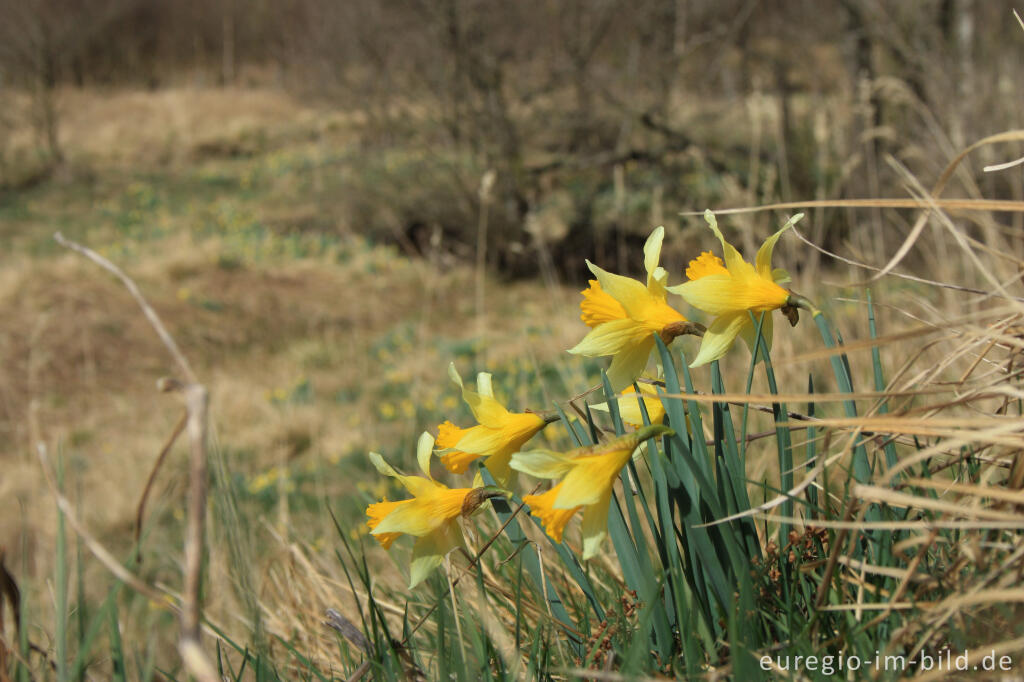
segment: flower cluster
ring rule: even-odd
[[[619,415],[636,430],[612,440],[563,453],[545,449],[522,449],[555,417],[528,410],[512,412],[494,396],[490,373],[478,373],[475,390],[465,386],[453,363],[448,376],[457,385],[477,424],[463,428],[446,420],[437,426],[438,438],[424,432],[417,445],[417,458],[423,477],[400,474],[375,453],[369,455],[379,473],[397,479],[412,497],[401,501],[382,500],[366,508],[367,524],[372,535],[387,549],[402,534],[416,537],[410,569],[412,587],[422,581],[452,550],[465,546],[458,520],[476,510],[486,499],[509,494],[515,472],[556,482],[548,491],[522,497],[554,542],[561,542],[567,523],[582,511],[583,559],[595,556],[606,536],[608,515],[615,479],[647,439],[672,436],[675,432],[664,424],[665,410],[650,379],[637,383],[646,370],[658,336],[667,344],[686,334],[704,337],[691,367],[698,367],[722,358],[739,336],[756,352],[757,319],[765,345],[772,345],[772,311],[781,310],[796,325],[798,297],[781,285],[790,280],[785,270],[771,268],[772,253],[780,236],[803,216],[799,213],[763,243],[751,265],[724,238],[711,211],[704,218],[722,246],[722,258],[706,251],[691,261],[685,271],[686,282],[669,287],[669,273],[659,264],[665,230],[658,226],[644,246],[645,282],[614,274],[587,262],[595,278],[582,293],[581,319],[591,330],[569,353],[593,357],[612,356],[607,376],[617,398]],[[449,473],[463,474],[477,459],[501,487],[484,486],[479,472],[470,487],[452,489],[433,479],[430,464],[435,453]],[[677,295],[694,308],[714,316],[708,327],[689,320],[668,303],[668,294]],[[607,403],[591,407],[608,410]]]

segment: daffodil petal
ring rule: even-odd
[[[477,391],[480,395],[485,397],[494,398],[492,383],[492,374],[485,372],[480,372],[477,376]]]
[[[771,273],[771,277],[776,284],[783,284],[791,282],[792,278],[790,274],[786,269],[780,268],[774,268]]]
[[[415,496],[419,496],[428,494],[439,487],[444,488],[444,486],[433,481],[419,476],[404,475],[387,463],[379,453],[370,452],[369,457],[372,463],[380,474],[390,477],[395,478],[411,493]]]
[[[467,389],[454,364],[450,362],[448,370],[449,378],[460,387],[463,399],[471,409],[478,423],[488,425],[494,425],[508,413],[507,409],[494,399],[490,387],[490,375],[485,376],[481,385],[481,378],[478,374],[478,387],[486,389],[478,392]]]
[[[725,240],[718,226],[716,217],[711,210],[706,210],[704,216],[705,220],[710,228],[719,240],[723,248],[723,253],[725,265],[728,270],[736,275],[736,269],[745,266],[750,269],[749,264],[746,264],[736,249]]]
[[[463,501],[471,489],[450,489],[440,486],[440,488],[415,498],[407,503],[396,508],[378,523],[373,532],[374,535],[391,532],[398,532],[420,537],[432,532],[445,522],[458,517],[461,513]]]
[[[608,532],[608,516],[612,492],[610,487],[605,494],[594,504],[584,509],[582,525],[583,547],[583,559],[587,560],[598,554],[601,546]]]
[[[461,376],[458,372],[454,362],[451,362],[448,367],[448,374],[450,379],[455,383],[462,389],[464,388],[463,382]]]
[[[613,390],[618,391],[630,385],[643,373],[655,344],[653,334],[637,343],[627,346],[615,355],[607,372],[608,378]]]
[[[479,455],[491,454],[505,445],[505,436],[500,429],[486,427],[479,425],[466,430],[463,436],[453,448],[458,450]]]
[[[618,401],[620,415],[623,421],[630,425],[638,427],[643,425],[643,414],[638,403],[642,399],[649,418],[652,424],[660,423],[664,420],[665,414],[664,406],[657,397],[638,397],[634,391],[629,386]],[[646,384],[639,384],[642,393],[647,393],[649,389],[653,393],[654,389]]]
[[[758,251],[756,259],[756,268],[759,275],[768,278],[772,278],[772,273],[771,262],[774,248],[776,243],[781,235],[803,218],[804,213],[798,213],[790,218],[782,228],[766,239]]]
[[[648,283],[647,287],[649,295],[663,300],[666,294],[667,287],[668,273],[665,269],[659,266],[648,277]]]
[[[508,410],[494,398],[480,395],[474,392],[466,390],[463,393],[464,400],[470,408],[475,418],[480,424],[494,428],[500,428],[501,421],[509,414]]]
[[[755,276],[741,278],[720,274],[706,276],[669,288],[673,292],[681,296],[691,305],[713,315],[720,315],[733,312],[750,310],[755,311],[776,309],[785,304],[789,297],[789,293],[770,280]]]
[[[575,507],[596,504],[604,494],[610,490],[617,475],[629,460],[631,454],[636,447],[632,442],[629,447],[593,455],[584,455],[573,460],[574,465],[562,482],[561,490],[553,505],[557,509],[567,509]]]
[[[726,273],[710,274],[668,288],[669,291],[680,296],[690,305],[713,315],[718,315],[736,308],[734,294],[737,289],[730,275]]]
[[[563,453],[545,449],[539,449],[514,453],[511,458],[510,468],[538,478],[549,479],[560,478],[568,473],[573,467],[572,458]]]
[[[651,333],[630,319],[621,319],[604,323],[591,330],[577,345],[567,352],[592,357],[617,354],[624,347],[635,343]]]
[[[751,324],[746,310],[718,316],[705,333],[697,356],[689,367],[698,367],[718,359],[725,355],[744,325]]]
[[[453,521],[443,525],[436,530],[418,539],[414,545],[410,567],[410,589],[414,588],[421,582],[434,570],[443,563],[443,559],[448,553],[462,544],[462,535],[458,527]]]
[[[420,436],[417,443],[417,460],[421,470],[427,477],[433,479],[430,470],[430,459],[432,454],[435,441],[433,436],[425,430]]]
[[[662,248],[665,231],[664,226],[658,226],[652,232],[646,241],[643,249],[645,269],[649,278],[647,282],[649,289],[656,271],[659,267],[660,255]]]
[[[508,486],[512,476],[512,471],[510,466],[511,452],[504,452],[492,455],[485,460],[484,464],[498,485],[504,487]]]

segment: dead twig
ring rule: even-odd
[[[140,549],[141,533],[147,501],[158,472],[177,439],[187,425],[189,412],[185,411],[179,420],[156,460],[145,485],[143,492],[137,507],[135,530],[136,562],[141,564],[141,553]]]
[[[161,380],[158,387],[165,392],[177,392],[183,397],[187,414],[185,428],[188,434],[191,452],[189,494],[184,555],[184,585],[182,597],[179,652],[187,670],[202,682],[215,682],[218,678],[212,664],[200,647],[202,560],[204,542],[207,489],[207,465],[208,391],[198,380],[189,363],[154,310],[145,299],[135,282],[113,263],[94,251],[80,244],[66,239],[58,232],[53,236],[58,243],[81,254],[118,278],[133,297],[181,371],[185,383],[172,379]],[[124,570],[115,560],[115,565]]]

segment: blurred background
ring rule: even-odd
[[[345,591],[327,499],[354,539],[365,539],[361,510],[388,491],[365,461],[370,449],[409,469],[416,436],[446,419],[468,426],[469,414],[444,371],[453,360],[464,377],[492,370],[498,395],[513,409],[544,409],[595,384],[604,363],[565,355],[584,334],[577,302],[587,277],[584,258],[626,275],[642,272],[642,244],[655,225],[668,228],[662,263],[677,284],[689,259],[712,246],[702,220],[679,213],[802,200],[907,196],[911,178],[930,188],[956,153],[982,137],[1022,126],[1024,33],[1008,0],[387,0],[0,0],[0,505],[0,544],[25,596],[32,640],[45,646],[53,629],[49,590],[58,524],[34,451],[40,441],[66,462],[66,486],[87,525],[122,557],[130,555],[137,502],[155,460],[180,416],[180,407],[153,385],[175,367],[120,284],[52,241],[56,230],[105,254],[136,279],[212,392],[215,453],[208,617],[259,645],[262,628],[328,658],[335,644],[318,619]],[[812,209],[799,229],[817,245],[880,267],[907,235],[914,210]],[[186,447],[179,443],[156,480],[137,571],[150,585],[179,585]],[[861,290],[823,285],[860,279],[787,234],[774,262],[795,272],[794,288],[821,301],[851,338],[864,338],[864,307],[839,298]],[[970,311],[977,301],[899,280],[879,284],[879,327],[885,334],[915,319],[940,321]],[[947,187],[944,196],[1024,200],[1020,169],[984,174],[980,167],[1021,157],[1014,145],[979,148]],[[988,289],[991,283],[946,237],[921,239],[899,267],[935,279]],[[174,615],[137,597],[121,608],[137,650],[177,665],[160,647],[175,638]],[[748,257],[789,212],[764,212],[723,218],[723,230]],[[965,226],[998,251],[1021,253],[1023,216],[1014,213]],[[109,594],[111,578],[86,559],[73,592],[91,609]],[[782,357],[805,348],[810,331],[775,334]],[[384,553],[373,547],[370,560],[384,580],[402,581]],[[790,386],[806,386],[805,367],[782,368]],[[883,347],[883,361],[900,367],[907,349]],[[746,371],[746,352],[736,351],[734,366]]]
[[[944,0],[804,0],[488,2],[483,0],[300,2],[117,0],[4,0],[0,28],[0,185],[7,194],[63,172],[69,179],[100,175],[111,161],[139,173],[212,158],[255,158],[305,147],[316,154],[302,171],[323,179],[307,198],[308,215],[284,220],[280,230],[330,234],[350,229],[414,252],[475,253],[481,202],[490,202],[486,261],[510,276],[532,276],[546,264],[579,280],[580,250],[621,261],[654,224],[677,222],[677,211],[790,200],[901,195],[898,177],[885,161],[890,154],[928,183],[956,151],[986,134],[1019,126],[1021,32],[1008,1]],[[819,215],[814,228],[830,247],[848,237],[858,214]],[[994,175],[985,194],[1020,198],[1020,185]],[[493,170],[494,189],[481,198],[481,177]]]

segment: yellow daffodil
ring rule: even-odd
[[[371,462],[381,474],[395,478],[413,495],[412,499],[397,501],[384,500],[366,507],[367,525],[375,539],[386,549],[399,537],[404,534],[416,537],[410,568],[410,588],[416,587],[434,568],[440,565],[449,552],[463,545],[462,534],[457,522],[460,516],[469,514],[487,499],[503,494],[497,488],[469,488],[451,489],[431,478],[429,465],[435,439],[428,433],[423,433],[417,445],[417,460],[426,477],[403,475],[387,464],[378,453],[370,453]]]
[[[623,391],[617,403],[620,416],[624,423],[639,428],[644,425],[642,413],[638,403],[642,399],[651,424],[658,424],[663,422],[665,415],[665,410],[654,386],[641,382],[638,385],[642,395],[638,398],[634,387],[630,386]],[[607,403],[592,404],[590,408],[608,412]]]
[[[560,483],[541,495],[526,495],[523,499],[531,508],[531,513],[539,518],[551,538],[560,543],[565,526],[578,510],[583,510],[583,559],[588,559],[596,554],[607,533],[607,520],[614,482],[639,445],[650,438],[674,432],[662,425],[651,425],[606,443],[562,453],[546,450],[539,450],[516,453],[510,462],[513,469],[541,478],[550,479],[561,479]]]
[[[490,373],[478,373],[476,391],[466,388],[454,365],[449,365],[449,377],[461,388],[464,401],[468,404],[479,425],[467,428],[459,428],[447,420],[438,426],[437,444],[441,450],[441,461],[448,470],[454,473],[464,473],[470,463],[480,457],[486,457],[485,465],[499,485],[506,485],[511,475],[509,464],[510,457],[543,428],[547,422],[543,416],[532,412],[520,413],[511,412],[494,398]]]
[[[756,266],[745,262],[737,250],[725,241],[712,211],[705,211],[705,218],[710,228],[722,244],[724,261],[710,252],[705,252],[690,262],[686,272],[689,281],[667,289],[681,296],[692,306],[716,316],[704,335],[699,352],[690,367],[703,365],[722,357],[740,334],[753,350],[756,328],[750,317],[759,318],[762,312],[766,312],[762,326],[762,335],[770,349],[773,329],[770,311],[783,308],[791,322],[795,325],[795,309],[791,311],[791,292],[779,285],[789,281],[789,274],[784,270],[771,268],[772,253],[779,236],[802,218],[803,214],[796,214],[777,232],[764,241],[756,256]]]
[[[592,328],[585,338],[568,352],[591,357],[614,356],[607,374],[614,391],[621,390],[632,383],[642,372],[655,345],[653,334],[660,334],[666,344],[680,334],[692,333],[694,328],[682,315],[666,303],[667,272],[658,264],[664,235],[664,227],[658,227],[651,234],[644,247],[647,286],[634,279],[610,273],[587,261],[588,266],[597,279],[591,280],[589,288],[582,292],[581,319]]]

